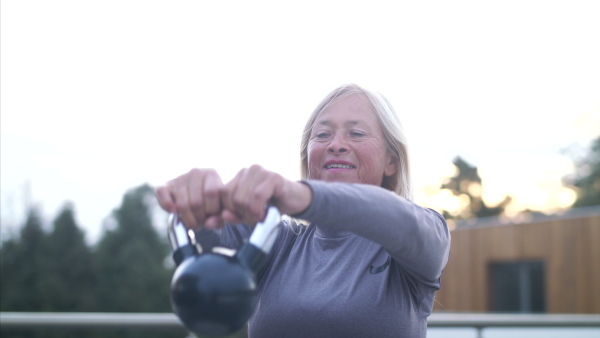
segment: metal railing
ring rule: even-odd
[[[106,328],[183,328],[177,317],[171,313],[82,313],[30,312],[0,312],[0,327],[5,328],[26,328],[30,329],[43,328],[87,328],[91,329]],[[456,327],[475,328],[479,337],[483,336],[481,331],[486,328],[499,327],[600,327],[600,314],[499,314],[477,313],[433,313],[428,320],[428,327]]]
[[[48,312],[0,312],[0,326],[4,328],[109,328],[182,328],[183,326],[175,315],[170,313],[109,313],[87,312],[70,313]]]

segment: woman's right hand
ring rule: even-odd
[[[222,206],[219,193],[223,185],[221,178],[215,170],[211,169],[192,169],[192,170],[168,182],[163,186],[156,188],[156,194],[159,205],[166,211],[170,213],[177,213],[187,228],[198,228],[202,225],[211,228],[222,227],[224,223],[221,217]]]

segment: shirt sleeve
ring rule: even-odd
[[[422,282],[433,283],[437,282],[448,259],[450,247],[450,235],[446,222],[442,216],[433,210],[421,207],[391,191],[372,185],[340,183],[330,183],[319,181],[301,181],[312,189],[313,198],[308,208],[300,214],[294,216],[311,222],[319,227],[335,230],[349,231],[380,244],[402,268]]]

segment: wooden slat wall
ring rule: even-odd
[[[570,219],[562,219],[526,224],[503,225],[466,229],[459,229],[452,232],[452,244],[449,262],[442,277],[442,289],[437,292],[434,311],[483,312],[490,311],[488,270],[489,264],[496,261],[541,260],[545,262],[546,305],[548,313],[600,313],[600,215]]]

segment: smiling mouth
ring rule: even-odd
[[[325,168],[328,169],[338,168],[345,169],[352,169],[356,167],[351,165],[335,164],[329,164],[331,165],[326,165]]]

